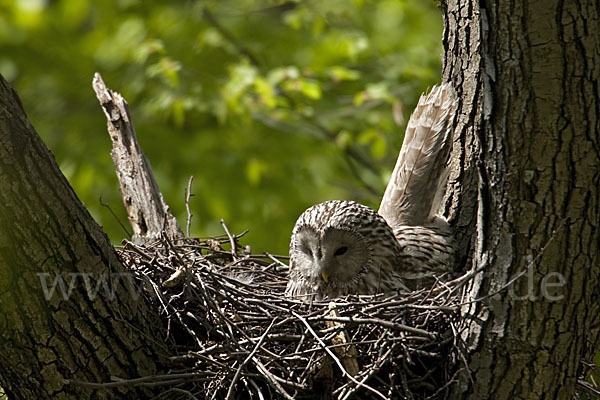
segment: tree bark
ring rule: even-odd
[[[154,374],[160,368],[159,364],[166,351],[162,341],[157,313],[151,311],[133,287],[133,282],[119,261],[107,237],[93,220],[60,172],[53,157],[29,123],[19,99],[4,79],[0,77],[0,215],[0,384],[10,399],[137,398],[151,393],[145,389],[130,389],[94,390],[81,382],[109,382],[113,377],[128,378]]]
[[[177,222],[159,189],[151,169],[149,161],[138,143],[133,124],[130,116],[127,102],[120,94],[112,91],[106,87],[100,75],[96,73],[93,80],[93,88],[106,116],[109,135],[113,144],[111,155],[115,166],[120,185],[121,194],[124,205],[128,213],[128,218],[133,229],[133,235],[132,239],[134,243],[147,243],[157,240],[163,232],[172,239],[184,236]]]
[[[600,164],[600,34],[600,9],[595,1],[497,1],[449,0],[444,6],[445,28],[444,80],[452,80],[461,93],[454,160],[457,169],[446,210],[457,229],[457,238],[464,252],[463,261],[473,259],[468,268],[481,271],[468,289],[466,300],[483,299],[465,304],[463,314],[466,370],[453,398],[492,399],[572,399],[577,380],[583,373],[582,361],[591,361],[599,339],[600,289],[598,259],[600,208],[599,194]],[[511,285],[511,279],[520,273],[525,274]]]

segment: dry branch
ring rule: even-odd
[[[111,154],[120,184],[121,195],[134,233],[132,238],[135,243],[143,243],[159,239],[161,231],[171,238],[183,237],[183,233],[165,201],[154,178],[149,161],[138,144],[133,124],[130,116],[127,102],[121,95],[107,88],[100,75],[96,73],[93,79],[93,88],[107,118],[108,131],[113,145]]]

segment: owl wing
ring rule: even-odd
[[[455,93],[451,84],[447,83],[438,87],[434,86],[430,93],[422,95],[408,122],[401,150],[381,203],[379,212],[393,229],[403,225],[425,225],[426,221],[438,211],[439,204],[435,204],[435,199],[440,203],[447,178],[445,167],[452,144],[451,132],[455,111]]]
[[[438,225],[432,228],[421,226],[398,226],[394,232],[401,249],[399,264],[403,267],[398,271],[405,286],[412,290],[423,288],[431,288],[436,279],[447,279],[452,272],[452,268],[454,261],[454,253],[453,240],[450,227]]]

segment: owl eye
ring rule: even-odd
[[[313,258],[313,254],[311,248],[305,245],[302,245],[300,248],[301,251],[310,257]]]
[[[335,256],[340,256],[344,254],[345,254],[348,249],[348,247],[346,246],[341,246],[343,247],[339,247],[334,253]]]

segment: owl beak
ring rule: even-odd
[[[329,278],[326,272],[323,270],[321,273],[321,275],[323,279],[326,282],[324,283],[328,283],[328,280]]]

